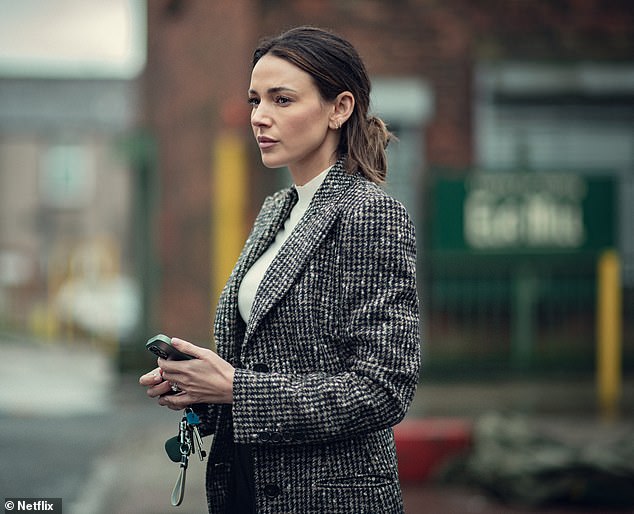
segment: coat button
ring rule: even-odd
[[[264,488],[264,493],[266,497],[271,499],[275,498],[281,493],[280,487],[274,484],[267,484]]]
[[[262,442],[269,442],[271,435],[269,432],[265,431],[258,433],[258,439]]]
[[[257,372],[262,372],[264,373],[269,371],[269,368],[267,364],[263,363],[257,363],[253,365],[253,370]]]
[[[270,441],[274,443],[278,443],[282,441],[282,434],[281,434],[277,432],[272,432],[270,437]]]

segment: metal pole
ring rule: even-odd
[[[211,261],[211,279],[214,296],[214,305],[229,276],[242,247],[245,237],[245,214],[247,199],[247,175],[246,152],[243,140],[236,134],[227,131],[220,134],[213,145],[211,206],[212,210]]]
[[[602,417],[607,420],[614,420],[618,415],[618,409],[621,393],[622,369],[622,302],[620,276],[620,263],[618,253],[613,250],[607,250],[601,254],[598,262],[597,307],[597,380],[599,404]]]

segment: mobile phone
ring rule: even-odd
[[[159,334],[147,340],[146,348],[157,356],[169,360],[187,360],[195,358],[178,350],[171,344],[171,338],[163,334]]]

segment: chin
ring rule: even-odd
[[[265,156],[267,155],[262,155],[261,158],[263,164],[266,168],[275,169],[284,167],[287,165],[286,162],[282,162],[277,159],[275,159]]]

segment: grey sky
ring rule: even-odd
[[[106,77],[131,78],[140,73],[145,61],[145,2],[141,0],[0,0],[0,76]]]

